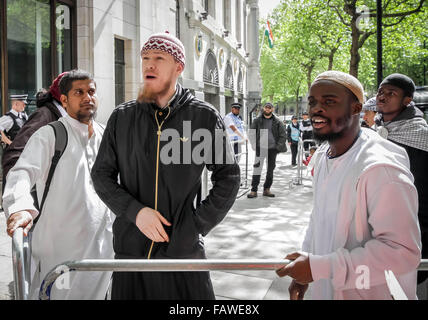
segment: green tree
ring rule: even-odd
[[[377,32],[376,27],[376,23],[371,23],[369,28],[363,30],[360,26],[361,21],[365,16],[368,18],[377,18],[377,11],[373,7],[373,1],[363,0],[365,1],[353,0],[329,0],[328,4],[335,12],[344,26],[346,26],[351,32],[351,39],[350,58],[349,73],[357,77],[359,72],[359,66],[361,59],[360,51],[369,37]],[[383,2],[382,11],[382,15],[384,19],[383,27],[386,28],[396,26],[404,21],[409,16],[417,14],[424,13],[424,8],[425,0],[387,0]],[[365,12],[362,8],[368,8],[370,12]]]

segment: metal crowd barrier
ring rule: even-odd
[[[266,260],[252,259],[243,259],[229,260],[224,259],[200,260],[183,259],[181,260],[86,260],[65,262],[52,269],[45,277],[40,288],[39,295],[39,300],[49,300],[51,289],[58,277],[69,272],[80,271],[145,272],[189,272],[206,271],[257,270],[276,270],[290,263],[290,261],[285,259]],[[20,228],[15,231],[12,242],[15,298],[17,300],[28,300],[30,284],[29,259],[29,245],[23,236],[23,229]],[[428,271],[428,259],[422,260],[418,268],[419,271]],[[27,249],[23,244],[26,243]]]
[[[28,237],[24,237],[22,228],[18,228],[15,232],[12,241],[12,257],[13,265],[14,287],[15,300],[27,300],[28,298],[29,290],[31,282],[30,273],[30,247]]]
[[[245,152],[238,153],[236,156],[239,165],[240,165],[240,161],[238,161],[239,158],[243,155],[245,155],[245,167],[244,174],[241,174],[241,184],[240,189],[244,190],[243,191],[238,193],[237,198],[241,197],[249,191],[248,175],[249,171],[249,159],[248,140],[246,140],[245,143]],[[209,181],[208,170],[205,168],[202,174],[202,179],[201,177],[202,185],[202,193],[201,191],[202,200],[206,198],[208,196],[209,192]],[[242,140],[239,140],[235,141],[231,141],[232,146],[238,143],[242,143]]]
[[[46,275],[40,289],[39,296],[39,300],[50,300],[50,293],[56,279],[67,272],[76,271],[103,271],[126,272],[182,272],[213,271],[250,270],[276,270],[288,264],[289,260],[195,260],[190,260],[184,259],[182,260],[86,260],[66,262],[57,266]]]
[[[315,140],[309,139],[301,140],[303,139],[299,138],[298,146],[297,165],[297,176],[294,180],[293,178],[292,184],[297,185],[302,185],[303,183],[303,158],[306,154],[306,152],[304,148],[304,144],[307,143],[311,143],[315,145],[316,146],[317,145]]]
[[[241,184],[240,189],[244,190],[238,194],[237,198],[239,198],[248,193],[249,189],[248,177],[249,167],[249,155],[248,144],[248,140],[245,140],[245,152],[241,152],[236,155],[237,161],[239,166],[241,167],[240,163],[240,159],[242,155],[245,155],[245,169],[243,174],[241,170]],[[231,141],[232,145],[237,144],[244,144],[241,139],[236,141]]]

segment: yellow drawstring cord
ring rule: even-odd
[[[157,137],[158,135],[157,149],[156,168],[156,172],[155,193],[155,211],[159,210],[158,209],[158,190],[159,172],[159,168],[160,148],[160,142],[162,131],[162,127],[164,123],[168,118],[170,114],[170,108],[168,105],[168,113],[164,120],[163,120],[161,124],[159,124],[159,121],[157,115],[158,115],[158,111],[156,111],[155,116],[156,122],[158,126]],[[152,241],[148,256],[148,260],[150,260],[153,247],[154,247],[154,241]]]

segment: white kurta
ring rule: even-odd
[[[90,174],[101,142],[104,128],[94,122],[94,135],[88,140],[88,126],[68,116],[59,120],[65,125],[68,133],[68,145],[56,168],[41,216],[34,230],[32,240],[32,258],[34,267],[30,295],[31,299],[37,299],[40,285],[46,274],[57,265],[65,261],[87,259],[110,259],[114,258],[112,234],[113,215],[95,192]],[[18,161],[8,174],[3,200],[6,216],[22,210],[35,210],[30,192],[32,186],[36,184],[38,199],[42,198],[46,180],[54,151],[55,140],[53,128],[45,126],[32,135]],[[104,299],[111,276],[111,272],[71,272],[69,279],[70,289],[61,288],[68,283],[67,278],[58,279],[52,288],[51,299]]]
[[[404,149],[386,141],[370,129],[363,129],[361,136],[350,150],[336,159],[327,159],[326,154],[328,145],[321,146],[317,151],[314,180],[314,206],[310,222],[303,245],[303,251],[310,253],[309,257],[312,275],[315,282],[311,286],[313,299],[392,299],[386,284],[384,270],[392,270],[409,299],[416,299],[416,269],[420,260],[421,241],[418,220],[418,195],[413,183],[413,177],[409,170],[409,159]]]

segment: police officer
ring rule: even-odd
[[[310,147],[315,145],[316,144],[312,141],[307,141],[309,140],[313,140],[313,129],[311,119],[310,121],[308,112],[303,112],[302,117],[303,115],[303,119],[300,124],[300,130],[302,134],[302,138],[304,145],[304,149],[307,153],[308,152]]]
[[[24,94],[25,95],[11,95],[10,98],[12,103],[12,107],[10,111],[0,118],[0,122],[1,142],[7,145],[10,145],[23,125],[27,121],[28,117],[24,110],[27,104],[28,95]]]

